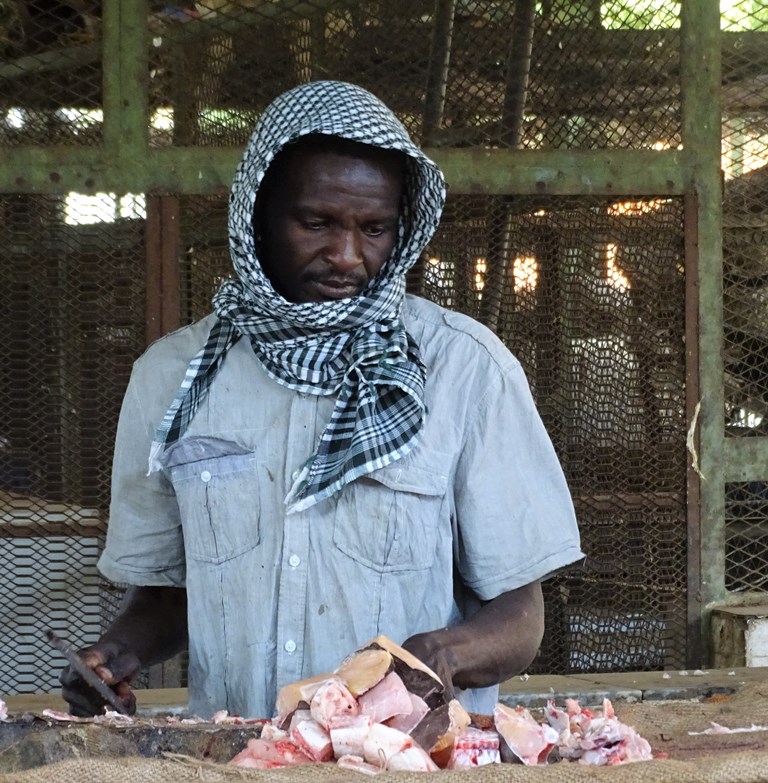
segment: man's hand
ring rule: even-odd
[[[114,689],[123,702],[129,715],[136,711],[136,700],[129,684],[140,668],[166,660],[185,648],[187,644],[187,605],[186,590],[182,588],[142,586],[129,588],[125,595],[121,610],[110,627],[97,643],[80,651],[82,660]],[[87,716],[102,713],[105,702],[80,676],[67,667],[60,676],[63,697],[70,705],[72,715]]]
[[[416,656],[440,676],[450,695],[454,687],[463,689],[485,687],[497,684],[522,671],[530,664],[537,652],[543,635],[544,623],[543,599],[540,584],[536,582],[502,594],[486,604],[477,612],[459,625],[418,634],[411,637],[403,643],[403,647]]]
[[[130,683],[140,669],[141,664],[136,654],[132,650],[124,649],[114,642],[99,642],[78,652],[84,664],[94,670],[97,675],[113,688],[123,705],[127,714],[134,714],[136,709],[135,695],[130,687]],[[114,709],[109,703],[79,675],[68,666],[61,673],[62,696],[70,705],[70,713],[76,716],[85,717],[104,713],[104,708]]]

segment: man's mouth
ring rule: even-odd
[[[311,284],[319,294],[322,299],[342,299],[352,297],[358,295],[363,288],[365,283],[357,279],[348,279],[326,278],[313,280]]]

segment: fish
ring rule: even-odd
[[[502,740],[500,747],[502,758],[509,754],[510,760],[516,760],[525,765],[536,765],[546,763],[549,754],[557,743],[559,736],[557,731],[549,725],[537,722],[528,710],[522,707],[511,708],[498,702],[494,711],[494,725]]]
[[[286,685],[279,691],[275,717],[263,724],[260,738],[251,740],[229,763],[234,766],[267,769],[310,763],[330,763],[371,776],[384,771],[435,771],[441,769],[464,769],[511,761],[534,767],[558,760],[586,765],[609,766],[653,758],[651,746],[635,729],[619,721],[610,700],[604,699],[601,708],[583,708],[577,699],[567,698],[562,706],[548,700],[541,721],[523,706],[511,707],[498,702],[491,716],[470,716],[435,673],[402,648],[381,635],[347,657],[335,671]],[[231,720],[224,710],[214,715],[215,723]]]

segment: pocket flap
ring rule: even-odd
[[[448,483],[448,476],[419,467],[411,465],[394,465],[382,468],[367,474],[363,477],[376,481],[389,488],[398,491],[430,496],[441,496],[445,494]]]

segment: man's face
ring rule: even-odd
[[[262,267],[277,291],[287,300],[298,303],[331,301],[356,296],[379,271],[390,256],[396,240],[403,181],[403,164],[398,160],[377,155],[337,153],[325,150],[300,149],[293,152],[269,192],[264,207],[260,253]]]

